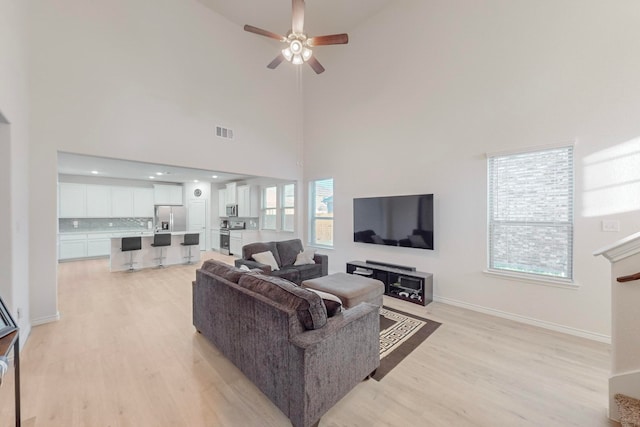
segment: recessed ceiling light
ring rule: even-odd
[[[91,173],[93,174],[97,174],[100,173],[96,170],[92,170]]]
[[[149,176],[149,179],[155,179],[155,177],[153,176]]]
[[[156,172],[156,175],[159,176],[160,176],[164,174],[161,172]]]
[[[213,179],[217,179],[219,177],[217,175],[213,175],[212,177]]]
[[[196,179],[197,180],[193,180],[194,183],[198,183],[200,181]]]

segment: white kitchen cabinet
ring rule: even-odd
[[[227,217],[226,211],[227,197],[226,198],[227,193],[226,188],[223,188],[218,190],[218,213],[219,217]]]
[[[237,186],[237,189],[238,217],[244,218],[253,217],[259,217],[259,190],[254,186],[247,185]]]
[[[220,249],[220,231],[218,228],[215,228],[211,229],[211,245],[213,250],[219,251]]]
[[[59,183],[59,218],[82,218],[86,217],[87,213],[86,186],[85,184],[66,183]]]
[[[233,183],[227,183],[226,186],[226,204],[238,204],[236,190],[237,192],[237,185],[234,181]]]
[[[111,187],[111,216],[116,218],[129,217],[133,217],[134,208],[133,207],[133,188],[129,187]]]
[[[86,216],[90,218],[107,218],[111,217],[111,187],[99,185],[86,185]]]
[[[110,234],[101,233],[103,234],[89,234],[87,237],[87,256],[90,257],[106,256],[110,255],[111,245]]]
[[[177,185],[155,184],[154,187],[154,205],[183,205],[183,189],[182,185]]]
[[[63,260],[64,259],[85,258],[87,255],[87,234],[74,234],[72,235],[61,235],[59,238],[59,259]]]
[[[154,190],[150,188],[134,188],[133,193],[133,216],[140,218],[142,217],[151,218],[154,216]]]
[[[237,233],[231,232],[230,239],[230,250],[231,254],[238,257],[242,257],[242,238],[241,234]]]

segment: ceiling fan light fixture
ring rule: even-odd
[[[298,55],[302,53],[303,47],[302,43],[299,40],[295,39],[292,42],[291,40],[290,47],[289,45],[291,51],[294,55],[298,54]]]
[[[296,65],[300,65],[304,63],[303,57],[299,54],[294,54],[293,56],[292,63]]]
[[[311,58],[312,54],[312,50],[307,48],[303,48],[302,53],[302,57],[305,62],[307,61]]]
[[[288,47],[284,49],[283,48],[282,53],[283,55],[287,61],[291,62],[293,57],[293,54],[290,48]]]

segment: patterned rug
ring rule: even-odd
[[[431,320],[422,318],[397,310],[383,306],[380,310],[380,352],[381,362],[379,367],[373,377],[374,379],[379,381],[434,332],[441,324]]]

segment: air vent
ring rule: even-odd
[[[216,136],[221,138],[228,139],[233,139],[233,130],[231,129],[220,126],[216,126]]]

